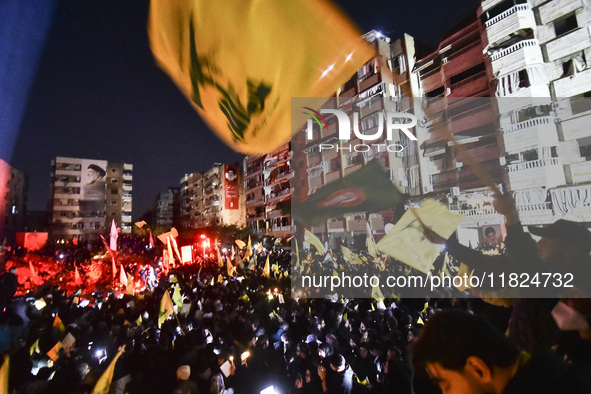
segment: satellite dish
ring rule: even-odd
[[[384,228],[385,233],[387,234],[394,228],[394,224],[390,223],[387,223]]]

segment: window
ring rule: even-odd
[[[111,211],[110,214],[112,216],[116,216],[117,214],[117,212],[115,211]]]
[[[554,22],[554,26],[555,32],[557,37],[567,33],[577,28],[578,26],[576,17],[574,13]]]
[[[117,200],[111,200],[110,203],[112,205],[117,205],[118,201],[117,203]]]
[[[112,195],[116,195],[118,194],[118,190],[116,189],[111,189],[111,193]]]
[[[119,181],[116,179],[111,179],[112,184],[113,183],[117,183]]]

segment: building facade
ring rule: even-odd
[[[179,187],[169,187],[167,191],[158,194],[154,204],[154,220],[153,227],[168,231],[171,227],[176,226],[180,218],[180,203],[181,193]]]
[[[26,203],[27,181],[26,177],[22,172],[11,166],[0,158],[0,242],[4,242],[5,238],[8,242],[14,242],[16,234],[16,232],[24,230],[26,210]]]
[[[262,237],[282,238],[291,236],[292,223],[291,214],[291,198],[293,190],[291,158],[292,160],[291,143],[286,143],[271,153],[264,155],[249,155],[245,157],[243,162],[245,198],[246,206],[247,223],[251,232]]]
[[[108,162],[104,160],[60,157],[56,157],[52,162],[50,200],[49,206],[50,228],[50,239],[54,241],[59,240],[71,240],[75,235],[78,240],[87,241],[94,241],[99,234],[103,234],[109,227],[113,219],[123,233],[131,233],[131,224],[133,168],[131,164]]]
[[[242,172],[239,166],[215,163],[213,167],[202,173],[187,174],[181,179],[180,200],[181,223],[184,229],[195,229],[216,226],[228,226],[233,225],[241,228],[246,225],[246,213],[244,189],[242,178]]]

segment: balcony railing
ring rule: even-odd
[[[491,104],[487,102],[487,104],[482,105],[467,111],[461,113],[454,116],[450,117],[450,121],[457,121],[466,117],[472,116],[480,112],[486,111],[487,110],[491,108]]]
[[[495,61],[501,58],[522,48],[527,47],[532,47],[539,46],[539,43],[537,39],[530,39],[526,40],[523,40],[506,48],[495,53],[491,57],[491,61]]]
[[[486,71],[482,71],[480,72],[460,81],[456,83],[451,85],[450,87],[452,91],[456,89],[469,83],[484,77],[486,76]]]
[[[546,124],[550,124],[553,118],[551,117],[539,117],[520,122],[504,129],[502,133],[507,134],[526,129],[535,127],[536,126]]]
[[[493,18],[485,22],[485,27],[487,28],[513,14],[517,12],[518,11],[524,11],[528,10],[528,8],[527,4],[518,4]]]
[[[513,164],[508,165],[507,168],[509,172],[518,171],[549,166],[555,166],[560,164],[559,158],[550,158],[548,159],[542,159],[525,162],[521,163]]]
[[[433,75],[434,75],[439,72],[441,68],[439,67],[426,73],[421,75],[420,76],[421,81]]]
[[[460,56],[481,45],[481,41],[479,40],[469,45],[443,58],[442,60],[444,64]]]

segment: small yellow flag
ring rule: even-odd
[[[246,243],[239,239],[235,240],[235,242],[239,249],[243,249],[246,245]]]
[[[417,324],[424,325],[424,322],[421,316],[419,316],[417,320]]]
[[[265,265],[263,270],[262,275],[266,277],[270,277],[270,266],[269,255],[267,255],[267,257]]]
[[[8,394],[9,392],[9,356],[5,354],[4,359],[2,365],[0,368],[0,393],[3,394]]]
[[[123,345],[113,359],[107,368],[100,377],[97,382],[91,393],[92,394],[107,394],[109,393],[112,380],[114,372],[115,365],[118,359],[121,355],[125,349],[125,345]]]
[[[183,298],[181,294],[180,287],[177,283],[174,288],[173,293],[172,299],[175,305],[177,305],[178,308],[181,308],[183,304]]]
[[[62,344],[61,342],[57,342],[47,353],[47,356],[54,362],[56,362],[57,361],[59,357],[59,352],[61,348],[62,350]]]
[[[344,259],[351,264],[356,265],[362,265],[363,261],[353,252],[350,249],[343,245],[341,245],[341,249],[343,256]]]
[[[30,350],[30,356],[31,356],[35,353],[40,353],[39,344],[39,339],[38,339],[31,345]]]
[[[252,256],[252,248],[251,237],[249,234],[248,242],[243,260],[246,261]]]
[[[313,233],[306,229],[305,232],[304,237],[304,241],[316,247],[317,250],[319,254],[324,255],[326,251],[322,243]]]
[[[227,273],[229,277],[232,277],[234,273],[234,267],[232,263],[231,259],[227,259]]]
[[[170,296],[168,292],[169,291],[165,291],[161,300],[159,313],[158,320],[158,328],[160,328],[162,324],[170,315],[174,313],[173,304]]]
[[[383,302],[385,297],[383,295],[379,286],[372,286],[372,288],[371,297],[377,301],[381,301]]]
[[[53,326],[55,328],[57,328],[61,336],[62,335],[65,333],[65,327],[62,321],[57,314],[54,319]]]
[[[219,268],[223,267],[223,261],[219,248],[216,243],[216,249],[218,262],[218,266]]]

